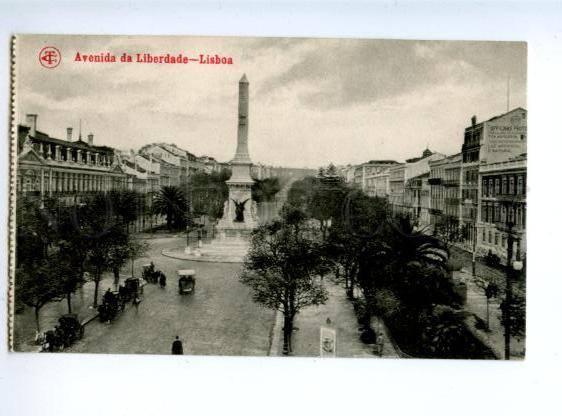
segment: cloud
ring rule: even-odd
[[[280,89],[306,85],[310,86],[299,95],[303,105],[320,109],[368,103],[375,103],[383,99],[415,91],[419,91],[432,85],[439,85],[451,79],[459,83],[484,83],[504,76],[511,71],[514,78],[525,81],[526,51],[523,44],[506,42],[443,42],[336,40],[319,40],[317,45],[296,62],[286,71],[276,75],[265,82],[260,91],[267,94],[273,94]]]
[[[80,118],[85,131],[95,133],[96,143],[124,149],[137,148],[154,141],[170,141],[196,154],[207,154],[223,161],[232,159],[236,141],[238,81],[244,72],[250,80],[250,150],[254,161],[276,165],[315,167],[330,162],[345,164],[380,158],[401,160],[418,155],[428,143],[433,150],[449,153],[459,152],[463,130],[473,113],[484,119],[505,111],[506,78],[511,77],[512,106],[526,106],[526,44],[510,42],[467,42],[281,38],[231,38],[104,36],[85,37],[23,36],[18,42],[18,107],[20,120],[29,112],[39,113],[39,129],[55,137],[64,137],[67,125],[77,126]],[[235,64],[231,66],[190,65],[84,64],[73,62],[75,51],[86,53],[114,52],[180,53],[188,54],[217,53],[232,56]],[[47,44],[59,47],[65,58],[58,68],[49,71],[38,64],[37,52]]]

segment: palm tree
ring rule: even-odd
[[[394,246],[396,256],[401,260],[400,263],[406,265],[412,262],[418,262],[427,265],[431,265],[439,267],[445,267],[449,259],[449,251],[446,245],[436,237],[426,234],[421,231],[416,231],[410,217],[406,216],[400,216],[394,221],[389,222],[394,242],[390,243]]]
[[[154,213],[166,216],[166,223],[169,230],[173,228],[177,229],[181,228],[185,225],[185,221],[187,208],[187,200],[183,192],[180,188],[173,186],[165,186],[159,191],[154,200],[153,207]]]
[[[381,285],[391,288],[401,300],[416,310],[423,310],[431,307],[432,303],[442,303],[449,304],[448,295],[449,277],[448,270],[449,252],[445,244],[435,237],[416,230],[408,216],[401,216],[387,222],[384,234],[384,242],[388,249],[384,250],[385,255],[378,259],[384,264],[375,268],[385,270],[379,277]]]

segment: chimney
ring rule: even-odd
[[[30,128],[29,135],[33,137],[37,136],[36,135],[37,127],[37,121],[38,115],[36,114],[26,114],[26,122],[29,126]]]
[[[473,126],[475,126],[477,122],[477,118],[476,115],[473,115],[471,119],[472,125]]]
[[[72,141],[72,136],[73,128],[71,127],[69,127],[66,129],[67,133],[67,141]]]
[[[89,133],[87,137],[88,139],[88,145],[93,146],[94,135],[91,133],[90,134]]]

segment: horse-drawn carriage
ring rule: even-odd
[[[166,285],[166,277],[162,271],[156,270],[153,262],[143,265],[143,269],[142,276],[147,282],[155,284],[159,283],[162,287]]]
[[[177,275],[178,273],[178,286],[179,294],[185,294],[192,293],[195,288],[195,271],[191,269],[187,269],[185,270],[178,270]]]
[[[124,281],[124,285],[120,285],[118,291],[107,290],[103,297],[102,304],[98,307],[99,319],[103,322],[111,321],[114,320],[118,313],[124,310],[127,302],[133,301],[143,293],[143,288],[144,282],[142,278],[129,277]]]
[[[70,346],[78,340],[82,339],[84,332],[84,328],[78,319],[77,314],[65,314],[59,318],[57,326],[52,330],[47,331],[44,336],[43,343],[43,351],[53,352],[60,351]]]
[[[120,286],[119,291],[111,291],[109,288],[103,297],[102,304],[98,308],[98,312],[100,321],[105,322],[112,321],[116,316],[119,312],[124,311],[125,304],[127,300],[126,296],[123,294],[127,291],[124,286]]]

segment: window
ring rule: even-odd
[[[486,230],[483,230],[483,233],[482,238],[483,242],[486,242]]]
[[[487,180],[483,180],[482,190],[483,196],[487,197],[488,195],[488,182]]]
[[[497,233],[495,233],[494,244],[497,246],[499,243],[499,234]]]
[[[521,195],[524,194],[523,189],[523,176],[521,175],[519,175],[517,181],[517,191],[516,193]]]
[[[491,243],[492,243],[492,233],[490,230],[488,233],[488,242]]]
[[[514,183],[515,185],[515,180],[513,176],[510,176],[509,179],[509,194],[515,194],[515,188]]]
[[[502,179],[502,185],[500,191],[501,194],[507,194],[507,177],[503,176]]]
[[[501,179],[497,178],[495,180],[495,188],[494,195],[499,195],[500,193],[500,180]]]
[[[487,209],[487,207],[486,206],[482,206],[481,215],[482,215],[482,219],[484,222],[488,222]]]
[[[505,248],[506,246],[506,236],[504,235],[502,235],[502,247]]]

